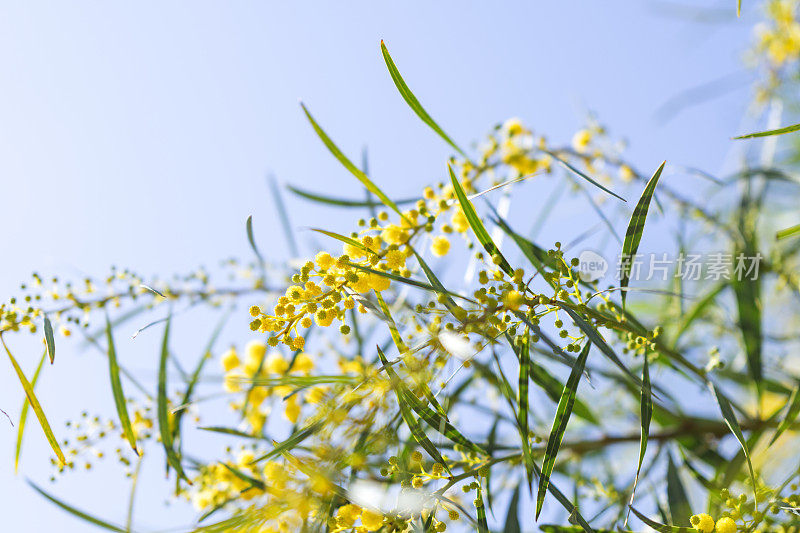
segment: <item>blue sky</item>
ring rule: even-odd
[[[0,6],[0,205],[4,223],[0,236],[0,293],[5,299],[33,271],[70,277],[103,274],[111,263],[147,274],[181,272],[231,256],[250,257],[243,222],[253,213],[261,248],[277,259],[288,255],[264,178],[269,173],[305,188],[342,195],[354,190],[353,180],[325,151],[299,110],[300,97],[340,146],[354,157],[368,145],[372,178],[396,198],[416,194],[425,184],[442,179],[448,148],[409,111],[395,89],[380,57],[379,42],[384,38],[403,76],[429,111],[461,145],[477,141],[496,123],[514,115],[557,142],[566,142],[590,110],[616,135],[630,140],[629,156],[638,167],[655,169],[662,160],[718,173],[729,155],[732,134],[740,133],[750,89],[740,59],[759,13],[749,5],[740,20],[733,19],[733,0],[711,3],[702,9],[718,22],[695,22],[662,3],[613,1],[601,2],[348,2],[334,3],[268,2],[6,3]],[[48,452],[39,427],[29,424],[21,475],[12,475],[15,430],[0,418],[0,512],[9,531],[83,532],[86,527],[43,501],[24,484],[25,476],[46,484]],[[101,358],[80,353],[78,342],[61,341],[57,364],[46,369],[38,393],[57,431],[85,405],[112,405]],[[118,522],[123,521],[127,487],[110,464],[98,477],[68,480],[53,487],[56,493]],[[658,108],[686,89],[732,74],[738,88],[683,112],[666,122],[655,119]],[[346,212],[313,209],[299,200],[287,199],[293,225],[349,230],[354,220]],[[162,528],[183,525],[191,516],[181,505],[162,507],[167,490],[143,494],[140,509],[148,511],[144,523]],[[17,419],[23,394],[9,366],[0,372],[0,406]],[[34,367],[38,348],[20,341],[17,355],[28,372]],[[235,321],[226,331],[226,342],[247,339],[246,327]],[[137,347],[121,344],[130,353],[154,354],[155,334]],[[144,375],[156,366],[153,358],[129,364]],[[186,326],[174,342],[201,345]],[[160,466],[146,474],[156,480]]]

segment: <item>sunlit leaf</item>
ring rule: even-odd
[[[157,413],[159,432],[164,450],[167,458],[167,462],[176,472],[179,477],[191,484],[183,469],[181,462],[174,448],[173,433],[170,422],[168,407],[167,384],[167,361],[169,357],[169,351],[168,347],[170,326],[170,319],[167,319],[162,343],[159,361],[158,383],[157,406]]]
[[[263,257],[258,249],[255,242],[252,221],[252,215],[249,215],[246,221],[246,230],[248,241],[253,251],[257,257],[260,263],[264,263]]]
[[[752,133],[740,136],[734,137],[734,139],[744,139],[762,137],[778,135],[794,132],[800,130],[800,123],[776,129]],[[741,4],[741,0],[739,0],[739,5]]]
[[[788,408],[785,416],[778,427],[769,444],[772,445],[781,435],[787,429],[793,424],[800,412],[800,380],[796,386],[787,402]]]
[[[49,423],[30,383],[14,357],[8,348],[1,334],[0,339],[21,384],[31,407],[36,415],[42,429],[50,446],[58,459],[61,465],[65,465],[66,461],[65,457],[52,431]]]
[[[656,186],[661,175],[666,162],[663,162],[648,182],[635,208],[630,220],[626,233],[621,256],[622,267],[620,283],[620,287],[624,289],[628,287],[631,269],[641,240],[651,200],[655,191]],[[625,305],[627,291],[623,290],[621,295],[623,306]]]
[[[37,492],[42,496],[56,505],[65,511],[78,518],[93,525],[103,529],[120,533],[126,533],[126,529],[117,526],[88,514],[72,506],[65,503],[46,492],[33,483],[28,480],[28,484]]]
[[[430,116],[422,106],[416,97],[407,85],[396,66],[390,55],[385,43],[381,40],[381,49],[383,57],[392,78],[402,97],[420,119],[426,124],[444,140],[448,144],[460,154],[466,158],[467,157],[463,150],[455,144],[447,134],[442,129]]]
[[[673,524],[680,522],[688,522],[689,518],[692,514],[686,491],[680,478],[676,467],[673,461],[671,454],[668,454],[667,473],[667,498]]]
[[[136,439],[131,423],[123,390],[120,378],[120,372],[112,332],[112,327],[108,316],[106,316],[106,333],[108,348],[109,374],[113,397],[116,409],[124,435],[134,452],[139,455]]]
[[[554,468],[557,455],[572,412],[572,408],[580,381],[591,346],[591,342],[587,342],[573,367],[563,390],[557,409],[553,424],[548,440],[542,466],[542,473],[539,480],[536,509],[536,519],[540,515],[550,478]]]
[[[17,429],[17,437],[15,449],[15,473],[18,471],[19,461],[23,436],[28,412],[30,407],[30,403],[26,395],[23,404]],[[31,387],[34,391],[44,362],[47,356],[46,349],[41,358],[31,381]]]
[[[50,320],[46,315],[44,318],[44,330],[46,346],[49,357],[51,364],[54,362],[55,354],[55,344],[53,328]]]

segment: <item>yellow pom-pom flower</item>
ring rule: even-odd
[[[225,371],[228,372],[232,370],[240,365],[240,361],[236,351],[234,348],[231,348],[223,354],[222,359],[222,364]]]
[[[575,133],[572,139],[572,146],[574,150],[580,153],[585,152],[592,139],[592,133],[586,129],[582,129]]]
[[[716,524],[716,533],[734,533],[737,531],[737,527],[734,521],[729,517],[722,517]]]
[[[361,518],[362,526],[368,531],[376,531],[382,527],[383,521],[383,514],[367,509],[362,510]]]
[[[694,529],[702,533],[712,533],[715,527],[715,523],[712,517],[705,513],[701,513],[703,514],[694,515],[690,518],[690,522]]]
[[[266,365],[265,365],[268,372],[274,374],[284,374],[288,370],[289,364],[283,357],[279,352],[272,352],[267,356]]]
[[[442,236],[437,236],[433,241],[431,247],[433,254],[440,257],[445,255],[449,252],[450,246],[450,241],[446,237]]]

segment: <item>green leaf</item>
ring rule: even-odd
[[[757,501],[756,480],[747,443],[728,399],[717,389],[713,383],[709,382],[708,386],[715,398],[719,406],[723,417],[727,425],[740,445],[748,465],[749,471],[754,492],[754,504],[757,511]]]
[[[668,454],[667,475],[667,496],[671,518],[673,523],[684,522],[688,522],[689,518],[692,514],[691,509],[686,492],[672,458],[672,454]]]
[[[264,260],[257,247],[254,238],[252,222],[252,215],[249,215],[246,221],[246,230],[248,241],[253,251],[257,257],[260,263],[264,264]]]
[[[455,144],[447,134],[442,129],[430,116],[422,106],[405,82],[391,57],[385,44],[382,39],[381,44],[381,49],[383,57],[392,78],[402,97],[420,119],[442,138],[448,144],[460,154],[467,159],[467,156],[463,150]]]
[[[415,412],[432,428],[453,442],[473,451],[479,454],[486,455],[486,451],[482,448],[471,441],[462,434],[440,413],[431,409],[420,400],[403,382],[386,359],[382,351],[378,347],[378,353],[384,369],[390,378],[392,386],[398,398],[398,402],[402,400],[406,402],[411,408]]]
[[[555,159],[562,165],[570,171],[595,186],[624,202],[627,202],[627,200],[602,185],[593,179],[552,152],[547,150],[541,150]]]
[[[577,508],[557,487],[552,481],[548,485],[548,490],[556,499],[569,513],[569,519],[571,523],[576,523],[587,533],[596,533],[581,514]],[[541,477],[541,471],[536,463],[532,461],[532,467],[537,476]]]
[[[561,308],[565,310],[570,316],[575,324],[585,333],[589,340],[599,348],[603,354],[627,375],[638,387],[642,387],[642,381],[629,370],[622,362],[612,349],[595,329],[585,320],[578,315],[573,309],[566,305],[561,305]]]
[[[69,505],[49,494],[30,481],[27,483],[37,492],[42,496],[64,510],[76,517],[103,529],[120,533],[126,533],[126,530],[122,528],[92,516]]]
[[[489,254],[491,259],[499,257],[500,261],[499,265],[510,277],[514,274],[513,270],[498,248],[492,240],[489,234],[477,215],[473,206],[467,197],[458,179],[455,175],[449,163],[448,168],[454,191],[469,224],[477,238],[484,248]]]
[[[1,334],[0,336],[0,342],[2,342],[4,348],[23,388],[29,403],[35,414],[45,435],[47,440],[62,466],[66,464],[66,459],[52,431],[48,421],[30,383],[14,357],[8,348]]]
[[[379,188],[374,184],[364,172],[356,167],[341,151],[333,142],[315,120],[308,110],[305,105],[301,102],[301,106],[312,127],[328,149],[340,163],[358,179],[367,189],[370,192],[376,196],[387,206],[403,217],[402,213],[394,202]]]
[[[800,124],[794,124],[786,127],[770,130],[752,133],[736,137],[733,139],[744,139],[778,135],[794,132],[800,130]],[[739,4],[740,6],[741,0],[739,0]]]
[[[431,457],[449,471],[449,467],[434,444],[430,440],[421,427],[417,419],[413,416],[409,398],[401,392],[403,390],[398,383],[400,381],[396,374],[392,378],[392,385],[395,390],[402,418],[405,422],[414,438]],[[379,346],[376,346],[380,360],[387,372],[389,371],[389,363]]]
[[[715,300],[718,295],[728,284],[727,280],[716,285],[689,309],[685,314],[674,336],[673,343],[673,347],[677,346],[680,337],[688,330],[691,325]]]
[[[294,448],[306,439],[316,433],[324,424],[320,421],[312,423],[301,429],[295,432],[285,440],[280,443],[275,442],[274,449],[252,461],[253,464],[266,460],[268,460]]]
[[[543,367],[534,363],[532,359],[528,357],[530,368],[529,374],[532,381],[540,387],[551,400],[557,404],[560,399],[561,392],[563,387],[560,381],[554,377]],[[573,414],[593,424],[599,424],[598,419],[590,409],[581,399],[576,397],[573,409]]]
[[[644,523],[656,531],[663,533],[696,533],[696,529],[691,528],[666,525],[653,521],[632,507],[629,509]]]
[[[625,289],[628,287],[630,272],[634,258],[641,240],[651,199],[666,162],[663,162],[648,182],[635,208],[630,220],[626,233],[621,256],[622,268],[620,286],[623,290],[621,295],[623,306],[625,305],[626,297],[626,293]]]
[[[420,254],[418,254],[412,247],[412,250],[419,264],[432,286],[437,292],[437,293],[444,298],[444,305],[455,315],[454,311],[458,307],[453,300],[449,292],[440,281],[431,268],[429,267]]]
[[[518,413],[517,417],[518,421],[529,486],[531,485],[532,471],[530,468],[530,445],[527,437],[529,434],[529,373],[531,361],[530,360],[530,337],[527,327],[524,335],[516,338],[506,334],[506,338],[517,356],[519,367],[517,401]],[[522,342],[518,345],[515,341],[517,338]]]
[[[341,235],[334,232],[328,231],[323,229],[315,228],[311,228],[311,230],[320,233],[344,243],[350,245],[363,251],[369,254],[376,255],[378,254],[372,250],[359,241],[352,238]]]
[[[365,200],[357,200],[333,197],[311,192],[287,184],[287,189],[294,194],[308,200],[319,203],[333,206],[349,208],[352,207],[374,207],[384,205],[380,202]],[[395,201],[396,205],[415,204],[419,198],[411,198]]]
[[[761,276],[750,276],[744,273],[740,275],[734,275],[731,281],[736,298],[738,317],[738,324],[746,352],[749,374],[760,394],[763,380],[763,370],[762,353],[763,345],[761,299]],[[756,258],[759,253],[754,234],[749,231],[743,231],[744,241],[744,246],[736,251],[734,257]]]
[[[572,408],[580,381],[591,346],[591,342],[587,342],[576,361],[565,385],[559,402],[553,424],[548,440],[542,466],[542,474],[540,475],[535,516],[537,520],[541,512],[551,475],[553,471],[557,454],[559,449],[572,412]]]
[[[168,464],[174,469],[179,477],[191,484],[183,469],[179,458],[174,448],[173,433],[170,424],[168,409],[167,384],[167,362],[169,355],[168,344],[171,318],[171,314],[167,319],[162,343],[159,361],[158,383],[157,406],[157,417],[162,444],[166,455]]]
[[[265,440],[264,437],[247,433],[236,429],[232,428],[217,426],[205,426],[203,427],[197,427],[197,429],[204,431],[229,435],[244,438],[258,440]]]
[[[646,354],[643,358],[644,362],[642,374],[642,383],[640,403],[640,414],[641,430],[639,454],[636,473],[632,490],[630,502],[631,507],[635,498],[635,494],[648,443],[649,431],[653,410],[648,358]]]
[[[136,442],[136,438],[132,427],[120,378],[120,372],[114,343],[112,333],[112,327],[108,317],[106,314],[106,334],[108,346],[109,373],[111,386],[116,409],[124,435],[128,441],[136,455],[140,455]]]
[[[792,425],[800,412],[800,380],[787,402],[788,408],[786,415],[779,425],[769,444],[770,446],[779,438],[782,433]]]
[[[793,226],[777,232],[776,238],[780,240],[781,239],[788,238],[793,236],[800,235],[800,224]]]
[[[44,318],[44,330],[46,346],[49,357],[51,364],[53,364],[55,356],[55,345],[54,334],[52,324],[49,318],[46,315]]]
[[[29,411],[30,403],[26,395],[26,397],[23,402],[17,430],[17,438],[15,450],[15,472],[17,474],[22,442],[28,411]],[[34,389],[38,380],[44,362],[47,355],[46,351],[42,355],[31,382],[31,388]]]
[[[483,502],[482,493],[482,487],[480,483],[480,479],[477,480],[479,484],[477,489],[476,500],[480,505],[478,505],[476,511],[477,511],[478,531],[480,533],[489,533],[485,507]]]
[[[738,18],[741,14],[741,0],[737,0],[737,16]]]
[[[510,500],[506,517],[503,533],[521,533],[521,529],[518,514],[520,491],[521,486],[519,483],[515,489]]]

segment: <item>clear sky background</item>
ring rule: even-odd
[[[372,178],[392,196],[407,197],[443,177],[448,148],[413,115],[397,93],[380,57],[379,42],[383,37],[406,80],[429,111],[461,145],[477,141],[496,123],[514,115],[556,142],[566,142],[592,110],[614,135],[630,139],[629,158],[641,169],[655,169],[662,160],[715,172],[721,171],[751,95],[741,57],[759,13],[748,1],[741,19],[735,20],[733,0],[701,3],[702,22],[691,18],[691,9],[673,4],[611,0],[603,2],[234,2],[17,2],[0,3],[0,297],[12,295],[32,271],[69,277],[104,274],[111,263],[147,274],[185,272],[228,256],[250,257],[243,221],[252,213],[260,246],[272,258],[288,256],[265,180],[267,174],[309,189],[343,195],[355,190],[352,178],[327,153],[300,112],[300,97],[343,150],[357,158],[362,146],[368,145]],[[124,521],[128,486],[111,460],[92,478],[78,474],[49,487],[48,449],[36,421],[30,418],[20,475],[13,476],[14,428],[0,417],[0,526],[7,531],[78,533],[89,528],[46,502],[24,484],[29,477],[71,502],[119,523]],[[114,412],[103,358],[81,351],[79,343],[60,340],[57,364],[46,368],[37,391],[57,433],[87,405],[99,405],[105,415]],[[141,495],[138,524],[164,529],[186,525],[193,515],[185,505],[162,506],[168,489],[156,482],[162,466],[153,464],[142,483],[155,488]],[[736,88],[664,121],[655,116],[661,106],[686,90],[724,77]],[[298,199],[286,198],[293,225],[350,230],[355,214],[314,208]],[[158,332],[135,342],[122,335],[117,344],[126,362],[147,383],[153,383]],[[8,362],[0,364],[0,405],[16,422],[24,395]],[[190,323],[177,330],[173,345],[201,346]],[[233,320],[225,333],[225,343],[248,339],[245,321]],[[30,374],[40,352],[33,344],[15,354]]]

